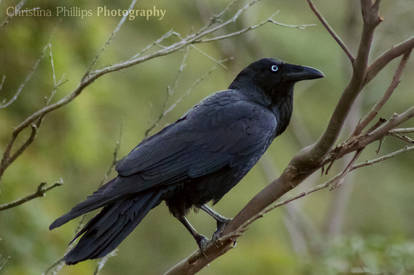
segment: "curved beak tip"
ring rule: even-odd
[[[305,66],[297,65],[293,65],[289,64],[287,68],[287,70],[285,74],[285,79],[288,81],[295,81],[293,82],[304,80],[308,80],[321,78],[326,76],[322,73],[322,72],[314,68]]]
[[[325,74],[322,72],[316,69],[309,67],[304,67],[306,68],[305,70],[307,77],[306,79],[316,79],[325,77]]]

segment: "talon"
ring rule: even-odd
[[[206,251],[208,244],[209,240],[206,237],[202,235],[198,235],[196,241],[199,247],[201,255],[204,255],[202,256],[206,257],[205,251]]]
[[[221,236],[222,232],[227,224],[231,222],[232,219],[230,219],[224,218],[226,219],[217,220],[217,229],[213,234],[212,239],[213,241],[217,241]]]

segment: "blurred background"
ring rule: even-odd
[[[180,51],[102,77],[86,88],[83,93],[71,103],[47,116],[34,143],[4,174],[0,187],[0,202],[5,203],[33,192],[40,182],[54,183],[62,178],[64,185],[48,192],[46,196],[0,213],[0,272],[7,274],[41,274],[63,255],[80,221],[76,220],[50,233],[48,225],[97,188],[111,164],[116,143],[120,141],[119,158],[126,154],[143,139],[146,131],[170,106],[176,106],[163,117],[151,133],[174,121],[200,100],[216,91],[226,89],[237,73],[248,64],[262,57],[276,57],[289,62],[312,66],[326,73],[325,79],[298,84],[295,90],[295,107],[291,124],[285,133],[274,142],[260,163],[230,192],[214,208],[227,217],[233,217],[254,195],[279,174],[294,154],[317,139],[324,129],[339,97],[350,76],[350,66],[343,52],[320,24],[304,0],[263,0],[252,7],[235,23],[217,33],[224,34],[258,23],[278,11],[275,20],[290,25],[317,24],[303,29],[267,24],[254,31],[222,41],[203,44],[189,49],[183,72],[177,76],[185,51]],[[199,274],[414,274],[414,218],[413,153],[407,153],[377,165],[358,170],[346,179],[343,186],[331,192],[324,190],[277,209],[253,224],[239,241],[237,247],[202,270]],[[53,103],[73,90],[122,17],[116,16],[93,16],[21,16],[11,18],[8,23],[0,28],[0,78],[6,76],[0,95],[0,102],[14,95],[50,41],[56,78],[66,80],[57,90]],[[169,214],[163,203],[151,212],[131,235],[120,245],[116,256],[110,258],[100,274],[160,274],[197,248],[195,242],[182,225]],[[195,31],[227,5],[224,1],[188,1],[140,0],[134,9],[158,8],[167,10],[163,19],[139,17],[127,21],[98,61],[96,68],[126,60],[171,29],[185,35]],[[53,78],[48,47],[36,70],[14,103],[0,112],[0,151],[4,150],[14,127],[32,113],[42,107],[53,89]],[[394,44],[410,37],[414,28],[412,0],[397,0],[382,2],[381,13],[385,20],[377,30],[372,55],[376,56]],[[316,6],[355,53],[360,35],[361,21],[358,0],[345,1],[315,0]],[[394,61],[369,84],[355,105],[341,140],[384,92],[391,79],[398,61]],[[398,89],[380,113],[381,117],[388,118],[395,112],[401,112],[414,103],[414,66],[410,60]],[[113,9],[128,9],[129,1],[34,1],[25,4],[23,8],[55,9],[61,7],[97,10],[98,5]],[[203,213],[190,214],[189,219],[199,231],[209,236],[215,231],[215,222]],[[337,161],[327,177],[317,173],[292,192],[290,196],[326,180],[344,168],[344,161]],[[74,266],[64,266],[57,274],[93,274],[97,261],[87,261]],[[387,153],[402,147],[402,141],[388,137],[384,141],[380,153]],[[0,23],[7,19],[6,10],[19,2],[4,0],[0,2]],[[376,158],[376,145],[372,145],[361,155],[361,160]],[[214,61],[232,57],[221,66]],[[168,97],[167,87],[175,87]],[[165,44],[178,40],[171,38]]]

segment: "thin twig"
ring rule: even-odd
[[[184,98],[190,95],[194,88],[196,87],[212,73],[216,70],[217,70],[219,65],[218,66],[217,64],[212,67],[205,73],[200,77],[193,82],[192,84],[183,95],[178,98],[171,106],[164,111],[163,116],[165,116],[170,112],[180,103],[181,103]],[[232,59],[230,58],[226,58],[218,61],[220,63],[224,63]]]
[[[203,31],[194,33],[189,35],[182,40],[171,45],[163,48],[153,53],[144,56],[138,55],[138,57],[130,59],[126,61],[91,72],[90,77],[84,79],[84,82],[90,82],[105,74],[115,71],[118,71],[141,63],[154,58],[166,55],[181,49],[189,45],[198,43],[202,43],[200,39],[232,23],[236,22],[239,17],[243,13],[249,8],[261,0],[253,0],[248,3],[237,11],[231,18],[222,23],[215,26],[211,26],[211,28],[208,28]],[[240,33],[235,33],[231,36],[236,36]],[[166,33],[171,36],[175,32],[170,33]]]
[[[309,27],[315,26],[315,24],[311,24],[293,25],[289,24],[281,23],[273,19],[274,15],[279,12],[277,12],[273,14],[268,18],[254,25],[249,26],[237,31],[230,33],[213,37],[212,38],[208,38],[197,40],[196,43],[203,43],[217,41],[229,38],[236,35],[240,35],[250,31],[258,28],[268,23],[272,23],[272,24],[285,27],[301,29],[305,29]]]
[[[356,152],[354,156],[343,170],[343,171],[324,183],[316,186],[295,196],[277,203],[263,211],[262,215],[267,213],[278,207],[279,207],[295,200],[299,198],[304,197],[310,194],[323,189],[333,186],[348,174],[352,169],[352,164],[356,161],[359,156],[361,152],[359,151],[360,152]],[[254,221],[250,221],[244,226],[247,226]]]
[[[6,79],[6,75],[3,75],[2,78],[0,85],[0,93],[2,91],[3,87],[4,84]]]
[[[117,249],[116,249],[112,251],[112,252],[101,258],[99,260],[94,271],[93,275],[98,275],[103,268],[106,263],[109,259],[111,257],[113,257],[117,255]]]
[[[85,76],[87,76],[92,68],[95,66],[100,57],[106,49],[110,44],[116,35],[119,31],[126,20],[130,12],[134,7],[136,4],[137,0],[132,0],[127,11],[123,15],[121,19],[118,23],[114,30],[113,30],[108,38],[105,43],[98,52],[86,71]]]
[[[414,106],[413,106],[400,114],[394,113],[390,119],[375,130],[369,133],[369,134],[366,138],[361,144],[362,145],[370,143],[379,139],[383,137],[387,134],[393,129],[404,122],[414,117]]]
[[[397,87],[400,82],[400,78],[410,56],[411,50],[410,50],[404,54],[395,72],[391,83],[380,100],[374,105],[369,113],[367,113],[365,117],[359,122],[352,135],[356,136],[360,134],[363,129],[376,117],[378,113],[384,105],[389,99]]]
[[[363,162],[357,164],[352,167],[350,171],[352,171],[359,168],[368,166],[387,160],[396,156],[402,153],[408,152],[414,150],[414,146],[406,146],[403,148],[377,158]]]
[[[405,135],[401,135],[396,133],[390,132],[389,135],[397,138],[405,142],[410,144],[414,144],[414,139],[411,138]]]
[[[25,86],[30,80],[37,69],[41,61],[44,57],[47,49],[48,49],[49,45],[48,43],[47,45],[43,47],[40,57],[36,60],[29,72],[24,80],[19,86],[16,92],[13,96],[9,101],[5,102],[7,100],[3,100],[0,105],[0,109],[2,109],[6,108],[16,101],[23,90]]]
[[[0,271],[1,271],[11,258],[10,256],[6,257],[3,257],[1,254],[0,256]]]
[[[414,128],[397,128],[390,131],[392,133],[406,134],[410,133],[414,133]]]
[[[291,242],[294,249],[296,253],[302,255],[309,251],[313,251],[315,247],[319,247],[320,245],[319,241],[320,239],[319,233],[313,222],[302,210],[299,203],[297,204],[287,205],[283,214],[285,226],[290,236]],[[277,171],[278,169],[272,159],[266,154],[260,159],[260,165],[264,173],[267,182],[272,180],[277,177],[278,172]],[[316,180],[316,177],[313,177],[312,180]],[[313,182],[308,183],[312,186]]]
[[[172,30],[169,30],[169,31],[162,35],[161,36],[161,37],[152,42],[146,46],[139,52],[137,53],[133,56],[128,59],[129,60],[133,60],[141,56],[152,48],[157,45],[161,45],[162,42],[172,36],[180,36],[178,33]]]
[[[49,41],[48,47],[49,49],[49,56],[51,67],[53,84],[53,88],[50,94],[46,99],[46,105],[49,105],[57,91],[57,89],[67,81],[64,77],[64,75],[62,75],[61,79],[58,81],[57,81],[54,62],[52,47],[52,45]]]
[[[343,50],[352,64],[354,63],[355,59],[350,51],[346,45],[339,36],[333,29],[329,24],[327,21],[315,6],[311,0],[306,0],[311,9],[317,17],[328,32],[334,39],[337,43]]]
[[[225,69],[227,69],[227,67],[221,63],[220,64],[219,60],[218,60],[196,46],[192,44],[191,44],[188,46],[194,49],[202,55],[206,57],[212,61]],[[185,39],[180,35],[182,34],[176,33],[178,32],[174,32],[171,34],[177,37],[182,41]],[[164,48],[166,48],[165,46]]]
[[[326,158],[322,161],[322,165],[323,165],[341,157],[351,152],[361,149],[378,140],[382,139],[387,135],[394,129],[406,121],[414,117],[414,106],[400,114],[394,113],[390,119],[380,123],[378,127],[375,127],[372,131],[368,131],[368,133],[356,137],[354,136],[349,139],[345,142],[338,146],[330,152]]]
[[[45,193],[55,188],[56,187],[63,185],[63,182],[61,178],[60,181],[57,182],[50,186],[45,186],[48,184],[45,182],[40,183],[35,192],[31,194],[17,200],[7,203],[0,205],[0,211],[16,207],[34,199],[40,197],[44,197]]]
[[[5,19],[0,25],[0,29],[7,25],[14,16],[19,13],[21,9],[24,5],[27,0],[22,0],[15,6],[14,11],[12,14],[5,14],[7,15]]]
[[[223,10],[216,14],[212,16],[210,20],[214,23],[215,22],[225,14],[229,10],[239,1],[241,0],[233,0],[228,3],[228,4]]]
[[[171,86],[168,86],[166,90],[166,95],[162,106],[161,111],[156,120],[147,128],[145,132],[144,137],[148,137],[148,136],[152,130],[156,127],[165,115],[164,113],[166,109],[169,99],[175,92],[179,79],[183,72],[186,65],[186,61],[189,53],[189,47],[186,47],[178,71]]]
[[[344,175],[345,170],[335,176],[329,180],[324,183],[318,185],[308,190],[291,197],[280,202],[275,204],[264,211],[264,214],[269,212],[276,208],[287,204],[298,199],[331,186],[336,182],[337,182],[344,176],[348,173],[352,172],[357,169],[364,167],[373,165],[380,162],[387,160],[396,156],[402,153],[408,152],[414,150],[414,146],[406,146],[401,149],[382,156],[374,159],[358,163],[350,167]]]

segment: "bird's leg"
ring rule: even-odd
[[[214,233],[213,236],[213,240],[217,240],[219,238],[221,233],[224,228],[231,220],[223,216],[212,209],[205,204],[203,204],[200,208],[216,220],[217,224],[217,229]]]
[[[201,254],[205,255],[205,253],[204,252],[207,247],[208,239],[203,235],[198,233],[195,229],[189,222],[185,216],[178,216],[177,218],[186,228],[191,234],[197,243],[197,244],[199,247]]]

